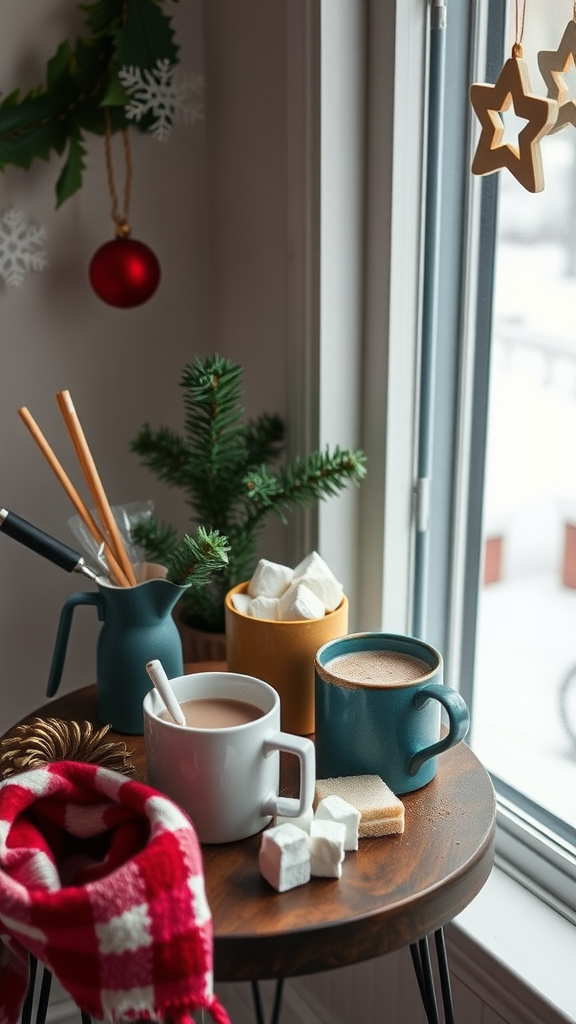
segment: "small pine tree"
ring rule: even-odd
[[[340,449],[317,451],[286,466],[279,463],[283,450],[284,424],[280,417],[265,413],[245,421],[242,403],[242,367],[216,354],[187,363],[181,374],[185,413],[183,436],[165,427],[154,430],[146,422],[129,446],[160,481],[183,491],[194,522],[220,534],[228,543],[226,565],[202,586],[190,588],[183,597],[183,617],[187,623],[212,632],[224,632],[224,597],[228,589],[249,578],[255,567],[257,546],[266,518],[274,512],[286,523],[287,514],[297,506],[308,507],[318,500],[333,496],[350,484],[359,484],[366,471],[363,451]],[[155,521],[137,526],[134,538],[144,546],[148,559],[168,565],[179,540],[172,526]]]

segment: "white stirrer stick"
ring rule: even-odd
[[[160,661],[156,659],[147,663],[146,669],[156,689],[159,693],[169,713],[178,725],[186,725],[186,720],[183,712],[171,686],[165,671]]]

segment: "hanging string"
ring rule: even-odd
[[[512,56],[521,58],[523,55],[522,41],[524,32],[525,14],[527,0],[516,0],[515,15],[515,41],[512,48]],[[574,6],[576,10],[576,0]]]
[[[117,237],[127,237],[130,233],[130,227],[128,221],[131,195],[132,175],[132,161],[129,134],[126,128],[122,129],[122,135],[125,163],[124,204],[124,214],[119,211],[118,197],[115,184],[112,157],[112,135],[109,109],[105,107],[104,111],[105,119],[105,156],[108,187],[112,205],[111,214],[116,227],[115,233]]]

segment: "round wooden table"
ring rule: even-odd
[[[359,962],[409,945],[418,977],[425,1000],[426,949],[421,945],[432,932],[441,935],[441,929],[471,902],[487,880],[493,864],[495,821],[495,795],[488,774],[464,742],[440,756],[437,777],[425,787],[402,798],[405,805],[405,832],[401,835],[359,841],[359,851],[346,853],[340,880],[319,878],[279,895],[258,873],[259,835],[232,844],[203,846],[206,890],[213,917],[215,978],[219,981],[252,981],[311,973]],[[33,714],[97,723],[96,686],[89,686],[46,703]],[[131,753],[137,779],[147,781],[144,738],[109,732],[109,739],[122,739]],[[281,755],[281,789],[287,796],[294,793],[295,758]]]

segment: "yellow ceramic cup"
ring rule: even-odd
[[[317,650],[328,641],[345,635],[348,630],[348,600],[344,595],[338,608],[319,619],[276,621],[259,619],[239,613],[233,606],[232,595],[247,592],[248,582],[243,582],[229,591],[225,599],[226,641],[227,664],[229,671],[254,676],[267,682],[276,689],[280,697],[282,731],[305,736],[314,732],[314,693],[315,689],[314,662]]]

